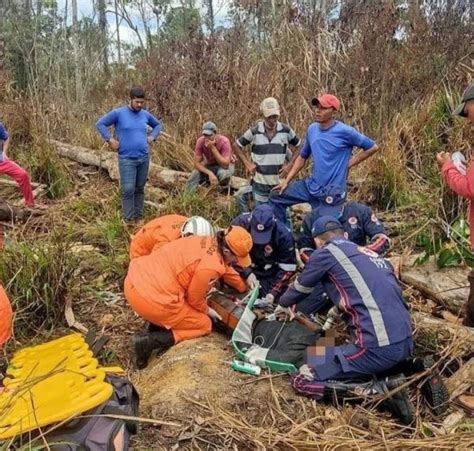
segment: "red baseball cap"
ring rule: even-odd
[[[335,109],[333,110],[339,111],[340,107],[340,100],[335,96],[331,94],[323,94],[318,97],[316,97],[311,100],[311,104],[314,106],[320,105],[324,108],[329,108],[331,107]]]

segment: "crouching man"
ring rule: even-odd
[[[308,354],[308,364],[300,368],[300,372],[294,378],[292,384],[297,392],[317,400],[323,399],[328,388],[334,391],[334,381],[344,381],[359,380],[388,370],[409,357],[413,348],[411,321],[399,284],[390,264],[374,252],[347,240],[341,223],[332,216],[322,216],[315,221],[312,232],[316,247],[303,271],[280,299],[278,310],[283,310],[301,301],[312,292],[316,285],[321,281],[332,302],[340,309],[342,319],[346,324],[352,338],[352,343],[333,347],[327,347]],[[410,423],[412,419],[412,408],[406,391],[399,391],[390,401],[390,409],[404,423]],[[384,393],[398,385],[398,380],[389,381],[366,382],[364,394]]]

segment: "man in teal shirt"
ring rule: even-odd
[[[148,176],[149,164],[149,144],[157,140],[162,125],[154,116],[144,109],[145,93],[142,87],[135,87],[130,90],[130,101],[128,105],[111,111],[97,121],[96,128],[114,151],[118,151],[120,180],[123,216],[127,222],[143,218],[144,198],[144,187]],[[112,134],[107,127],[114,126],[116,138]],[[147,133],[151,127],[151,133]]]

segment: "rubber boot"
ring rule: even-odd
[[[163,352],[175,344],[173,333],[169,330],[163,329],[158,331],[149,333],[144,335],[137,335],[132,338],[132,344],[134,351],[134,363],[137,369],[143,369],[148,365],[148,361],[153,351]]]
[[[464,314],[463,325],[469,327],[474,327],[474,270],[471,268],[468,278],[470,286],[469,296],[464,309]]]

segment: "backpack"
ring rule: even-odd
[[[136,421],[96,415],[113,415],[138,417],[139,395],[130,381],[123,377],[107,374],[106,381],[113,385],[114,390],[110,399],[104,403],[52,431],[45,436],[51,450],[58,451],[125,451],[129,449],[129,440],[131,435],[137,433],[138,427]]]

